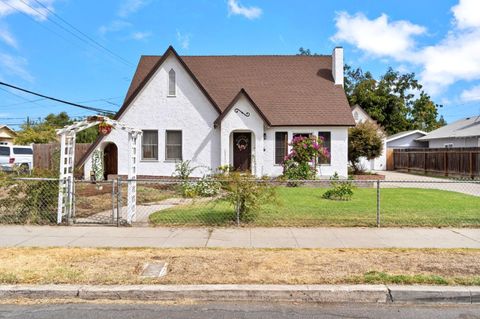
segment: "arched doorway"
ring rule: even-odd
[[[107,180],[109,175],[117,175],[118,173],[118,150],[117,146],[113,143],[108,143],[106,147],[104,149],[104,176],[105,180]]]

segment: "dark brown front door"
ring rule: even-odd
[[[110,143],[105,147],[104,152],[104,178],[108,180],[108,175],[114,175],[118,174],[118,151],[117,147],[114,143]]]
[[[244,133],[233,133],[233,165],[235,170],[242,171],[247,171],[251,170],[251,133],[248,132]]]

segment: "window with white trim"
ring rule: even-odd
[[[143,130],[142,139],[142,160],[158,160],[158,131],[156,130]]]
[[[318,132],[318,137],[322,139],[323,139],[323,147],[327,149],[329,154],[327,158],[320,156],[318,160],[319,164],[331,164],[331,155],[332,157],[331,150],[331,132]]]
[[[167,130],[166,133],[166,141],[165,158],[166,160],[170,160],[181,161],[182,159],[182,131],[178,130]]]
[[[275,132],[275,164],[283,164],[288,151],[288,133],[286,132]]]
[[[168,86],[169,91],[168,96],[176,96],[176,75],[174,70],[172,68],[169,72],[169,88]]]

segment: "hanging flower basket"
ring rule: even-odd
[[[104,122],[103,122],[99,124],[98,129],[100,134],[105,135],[109,134],[110,133],[112,129],[112,125],[108,124]]]

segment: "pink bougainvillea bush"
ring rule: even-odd
[[[294,137],[290,143],[291,149],[290,153],[285,158],[283,169],[284,176],[288,179],[299,180],[303,180],[314,179],[316,175],[316,170],[319,158],[329,158],[330,154],[327,148],[323,146],[323,137],[319,137],[312,135],[308,137],[300,136]]]

